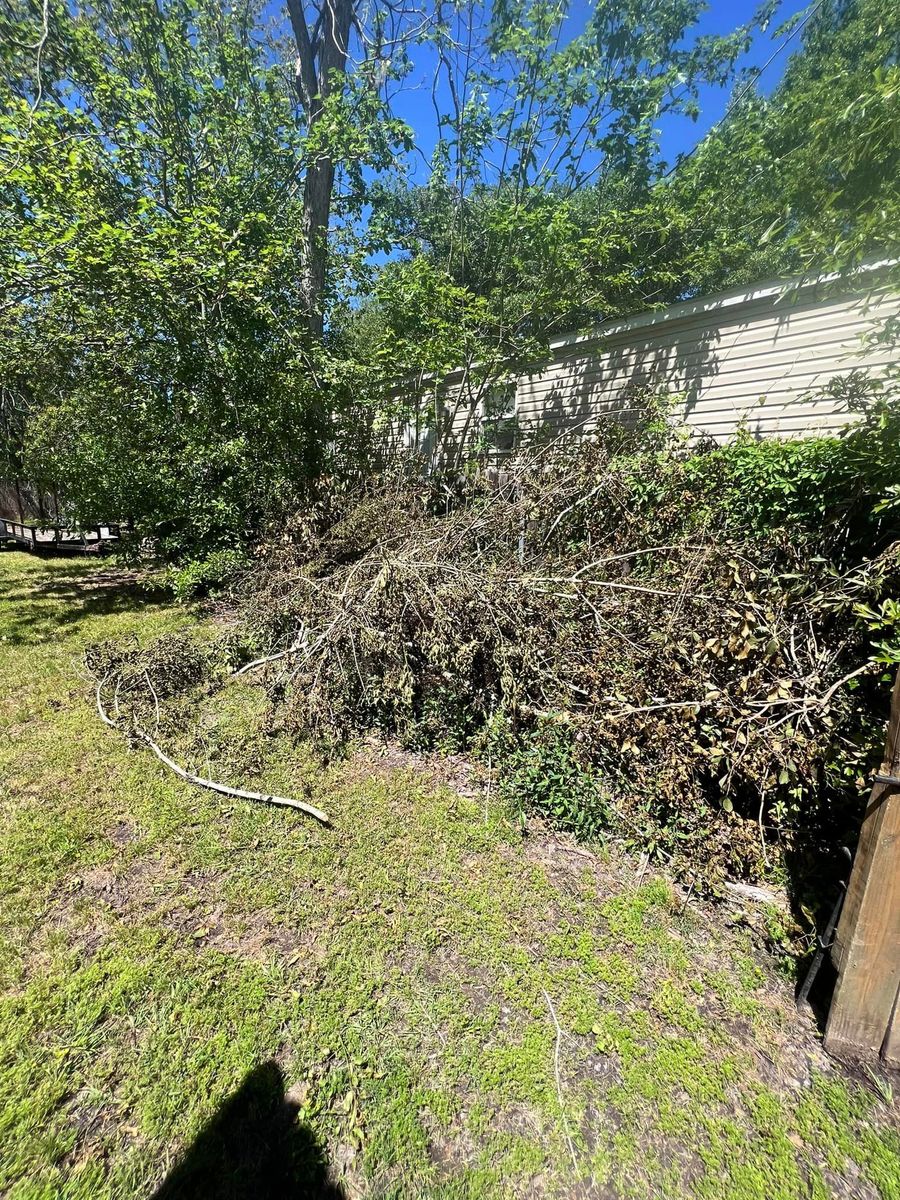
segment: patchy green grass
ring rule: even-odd
[[[147,754],[100,724],[78,662],[85,642],[137,632],[143,638],[195,624],[196,616],[161,604],[103,564],[46,561],[6,552],[0,561],[0,1192],[16,1199],[149,1196],[179,1163],[204,1147],[247,1185],[234,1195],[293,1195],[288,1179],[304,1175],[310,1194],[324,1194],[322,1159],[346,1196],[397,1197],[605,1196],[781,1200],[860,1195],[900,1200],[900,1139],[889,1091],[851,1082],[823,1056],[810,1022],[793,1011],[789,987],[741,930],[694,902],[685,909],[662,878],[638,882],[634,862],[613,852],[590,858],[538,830],[522,841],[505,813],[450,788],[427,763],[403,767],[372,749],[331,767],[265,729],[262,691],[243,678],[195,708],[192,725],[170,749],[218,778],[311,798],[332,815],[332,830],[291,811],[226,800],[184,785]],[[266,1065],[286,1096],[292,1129],[253,1159],[254,1138],[266,1138],[248,1115],[235,1136],[209,1139]],[[191,1195],[219,1194],[201,1183]]]

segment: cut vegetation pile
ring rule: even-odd
[[[285,656],[263,665],[278,722],[332,745],[373,727],[413,745],[475,750],[501,770],[507,792],[584,834],[617,825],[635,840],[701,866],[708,881],[730,872],[759,876],[782,850],[835,843],[855,816],[860,783],[879,755],[886,692],[889,628],[899,579],[895,514],[884,500],[898,441],[896,408],[885,402],[865,406],[862,422],[845,437],[788,445],[753,443],[687,450],[652,408],[636,430],[611,424],[599,440],[579,445],[557,442],[491,474],[422,480],[399,471],[368,491],[291,523],[245,582],[244,618],[257,646]]]
[[[402,465],[361,493],[337,496],[288,522],[238,587],[246,641],[260,657],[241,668],[266,679],[273,724],[333,750],[361,731],[378,730],[413,747],[473,752],[497,771],[501,789],[521,807],[536,807],[564,826],[593,837],[611,828],[695,875],[698,886],[716,885],[726,874],[760,878],[791,854],[837,847],[856,822],[860,789],[879,754],[892,657],[890,634],[900,574],[889,480],[898,441],[896,407],[884,401],[865,406],[862,422],[844,437],[797,443],[686,447],[652,407],[638,429],[612,425],[590,444],[552,443],[493,471],[423,479]]]

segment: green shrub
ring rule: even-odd
[[[701,497],[701,507],[716,513],[719,522],[733,534],[760,537],[782,534],[815,542],[815,551],[835,554],[842,562],[869,555],[900,534],[894,488],[900,473],[900,397],[885,392],[880,382],[849,378],[832,381],[831,390],[840,390],[848,409],[860,418],[837,435],[783,441],[776,439],[759,440],[744,430],[731,442],[708,452],[691,454],[683,462],[683,481],[694,506]],[[669,483],[681,482],[669,473]]]
[[[547,818],[554,826],[575,833],[580,839],[598,838],[611,827],[611,813],[600,777],[592,767],[569,729],[548,721],[542,721],[530,732],[515,739],[506,727],[491,740],[491,757],[499,772],[499,789],[501,797],[521,816],[528,812],[535,812]]]
[[[166,581],[180,604],[195,598],[218,594],[247,564],[246,556],[240,550],[219,550],[201,559],[192,559],[176,567],[170,568],[166,575]]]

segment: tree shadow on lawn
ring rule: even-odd
[[[269,1061],[251,1070],[237,1091],[224,1102],[153,1196],[153,1200],[345,1200],[344,1189],[329,1181],[327,1160],[313,1131],[296,1120],[298,1106],[285,1097],[283,1073],[275,1062]]]
[[[17,586],[2,598],[9,607],[4,619],[7,640],[13,644],[30,644],[69,629],[90,618],[136,611],[171,600],[170,592],[142,577],[139,572],[113,565],[101,567],[95,562],[80,560],[46,574],[16,579]]]

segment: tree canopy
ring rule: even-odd
[[[26,478],[59,494],[74,518],[129,517],[177,551],[228,545],[256,528],[278,504],[312,493],[321,477],[362,468],[384,423],[396,415],[385,397],[390,379],[481,363],[480,388],[537,354],[552,333],[728,284],[795,269],[845,269],[871,255],[896,256],[900,217],[895,183],[900,165],[900,36],[891,0],[826,0],[798,16],[794,51],[781,82],[768,97],[734,70],[750,39],[772,20],[774,4],[725,37],[695,37],[702,0],[597,0],[580,20],[561,0],[455,0],[417,9],[382,0],[290,0],[282,10],[196,0],[0,0],[0,477]],[[657,128],[665,113],[696,114],[704,83],[734,86],[728,114],[681,163],[664,162]],[[436,140],[425,156],[392,102],[416,69],[430,72]]]

